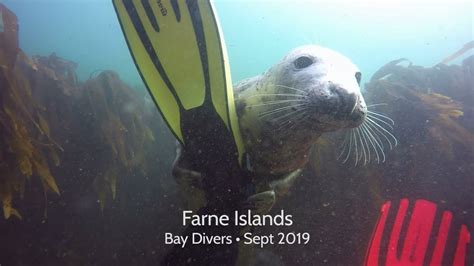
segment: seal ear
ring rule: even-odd
[[[355,73],[355,77],[356,79],[358,84],[360,85],[361,79],[361,72],[357,72]]]

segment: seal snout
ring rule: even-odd
[[[339,98],[338,112],[335,117],[339,120],[347,122],[347,127],[356,127],[360,126],[363,122],[367,113],[367,108],[363,96],[357,91],[350,91],[340,86],[334,86],[333,89]]]
[[[347,121],[348,121],[348,127],[353,128],[360,126],[364,121],[366,117],[367,113],[367,108],[364,99],[361,94],[358,94],[354,93],[354,96],[356,100],[350,113],[349,114]]]
[[[356,127],[363,123],[367,112],[365,101],[359,91],[352,91],[340,85],[333,83],[328,83],[324,86],[313,90],[309,97],[311,100],[313,107],[314,114],[318,116],[322,114],[329,115],[336,121],[344,122],[347,127]]]

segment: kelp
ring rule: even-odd
[[[0,34],[0,196],[5,219],[14,216],[21,218],[20,212],[13,206],[17,197],[23,198],[27,184],[33,185],[32,179],[38,179],[42,185],[45,198],[36,198],[40,202],[45,201],[48,191],[59,196],[61,190],[67,191],[96,189],[102,210],[107,200],[117,196],[118,177],[133,176],[132,170],[146,171],[146,154],[148,144],[154,140],[154,135],[144,119],[157,119],[157,117],[146,117],[143,101],[134,90],[121,81],[117,74],[111,71],[104,71],[94,78],[82,83],[78,81],[75,73],[76,63],[61,58],[54,53],[49,56],[38,56],[28,57],[18,47],[18,27],[15,15],[0,4],[0,8],[4,30]],[[69,169],[80,169],[73,172]]]
[[[428,129],[433,140],[438,153],[446,155],[447,159],[453,160],[454,158],[455,147],[465,146],[473,152],[474,152],[474,133],[470,131],[459,122],[459,118],[464,115],[463,108],[459,102],[454,101],[447,96],[435,93],[428,94],[416,93],[416,95],[420,100],[426,106],[427,110],[431,110],[432,119],[430,121],[431,126]]]
[[[83,95],[81,99],[84,103],[83,108],[89,110],[93,118],[94,127],[97,131],[90,132],[95,134],[95,138],[101,140],[100,143],[106,144],[101,155],[101,163],[97,171],[98,175],[95,179],[94,184],[98,192],[101,206],[103,208],[107,198],[115,198],[117,189],[117,179],[120,173],[125,173],[132,169],[138,169],[143,172],[146,167],[145,163],[146,153],[146,145],[155,139],[151,130],[144,121],[145,117],[142,100],[138,98],[137,94],[121,81],[116,73],[111,71],[104,71],[95,78],[87,81],[83,86]]]
[[[472,114],[473,110],[472,104],[473,94],[471,79],[472,80],[473,73],[469,71],[472,58],[467,58],[461,66],[453,66],[439,65],[432,68],[425,68],[411,64],[405,67],[398,64],[402,59],[390,62],[375,73],[370,83],[366,85],[368,99],[372,102],[382,102],[388,104],[388,114],[396,121],[402,121],[401,126],[411,131],[423,132],[424,137],[414,140],[415,135],[410,137],[409,143],[425,143],[436,149],[436,154],[443,155],[448,159],[454,160],[454,148],[463,146],[463,150],[468,150],[472,154],[474,150],[474,134],[471,127],[472,116],[463,117],[465,113]],[[410,122],[413,119],[416,123]]]
[[[0,4],[0,62],[2,62],[0,65],[1,68],[5,68],[13,66],[16,60],[16,57],[19,51],[18,30],[18,24],[16,16],[8,9],[2,4]]]
[[[22,52],[17,48],[18,42],[16,33],[18,28],[15,16],[0,4],[0,10],[3,18],[4,30],[0,35],[0,43],[2,43],[0,60],[0,88],[0,100],[1,104],[0,113],[0,121],[1,125],[0,138],[1,147],[0,156],[2,162],[0,166],[0,200],[2,201],[4,217],[8,218],[12,215],[21,218],[20,214],[12,205],[13,194],[18,193],[23,197],[25,182],[34,176],[40,179],[45,193],[49,191],[59,194],[59,189],[53,176],[46,156],[50,153],[55,153],[62,148],[51,139],[48,122],[44,118],[46,110],[42,105],[33,98],[31,88],[28,80],[14,64],[17,55]]]
[[[461,48],[457,51],[451,55],[448,56],[441,61],[438,65],[443,64],[447,64],[452,61],[466,53],[468,51],[474,48],[474,41],[471,41],[467,43]]]

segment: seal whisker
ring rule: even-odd
[[[349,149],[347,155],[343,162],[344,163],[346,163],[348,160],[350,156],[352,148],[353,138],[354,131],[352,128],[350,131]]]
[[[270,96],[287,97],[304,98],[306,97],[304,95],[294,94],[286,94],[282,93],[274,94],[276,93],[271,94],[261,93],[260,94],[256,94],[245,97],[245,99],[253,98],[258,97]]]
[[[289,130],[293,128],[297,125],[301,123],[306,116],[305,117],[305,112],[303,112],[302,115],[298,116],[300,117],[295,118],[293,122],[289,128],[287,129]]]
[[[357,96],[357,100],[356,100],[352,109],[350,113],[350,115],[352,115],[356,108],[359,101],[359,96]]]
[[[368,163],[370,163],[371,157],[371,151],[367,137],[366,133],[365,132],[363,127],[359,127],[360,133],[361,131],[362,138],[364,142],[365,148],[367,151],[367,161],[364,161],[364,166]]]
[[[267,111],[260,113],[258,117],[261,118],[278,113],[283,112],[289,109],[291,109],[302,106],[307,106],[306,102],[301,104],[298,104],[286,106],[282,107]]]
[[[340,152],[336,160],[340,160],[341,158],[345,153],[348,146],[347,142],[340,151]],[[350,134],[347,134],[347,138],[349,139],[350,138]]]
[[[392,131],[393,129],[392,125],[384,120],[381,119],[377,117],[370,114],[369,114],[366,116],[372,119],[374,119],[380,122],[386,124]]]
[[[336,160],[339,160],[344,153],[346,149],[348,140],[349,138],[349,134],[345,134],[344,140],[342,144],[341,146],[340,144],[340,151],[339,155],[338,155]]]
[[[366,158],[366,154],[364,144],[362,140],[360,132],[360,128],[357,128],[356,130],[360,146],[359,147],[359,148],[360,153],[359,158],[360,163],[364,157],[364,166],[365,164]]]
[[[383,152],[385,151],[385,146],[383,141],[381,137],[379,136],[381,135],[379,131],[378,132],[376,127],[368,123],[367,124],[368,128],[373,132],[375,138],[381,146]],[[385,161],[385,157],[384,158],[383,162]],[[382,154],[385,156],[385,154],[385,153]]]
[[[299,115],[296,113],[305,113],[306,109],[310,108],[308,107],[304,107],[289,113],[273,119],[271,120],[277,122],[280,120],[286,117],[293,115]],[[295,119],[298,117],[289,117],[289,118],[281,123],[280,124],[280,125],[286,122],[291,120],[291,118]],[[301,112],[302,111],[304,112]]]
[[[372,157],[371,154],[371,153],[372,148],[374,152],[377,159],[377,163],[379,163],[379,157],[377,149],[373,142],[373,141],[371,137],[367,131],[367,130],[364,124],[362,124],[361,129],[366,140],[367,144],[367,148],[369,152],[369,163]],[[370,143],[370,147],[369,145]]]
[[[278,131],[283,131],[283,129],[285,129],[288,125],[292,125],[291,120],[286,120],[288,121],[284,121],[286,122],[282,124],[275,130]]]
[[[271,119],[271,121],[278,122],[278,120],[282,120],[281,119],[289,116],[294,115],[299,112],[302,111],[306,110],[309,107],[304,107],[296,110],[292,110],[294,111],[287,113],[275,118]],[[291,118],[291,117],[281,123],[280,124],[280,125],[290,120]]]
[[[383,118],[387,120],[393,125],[396,123],[389,117],[380,113],[371,111],[367,111],[368,115],[377,116]]]
[[[305,108],[303,112],[297,117],[295,117],[295,121],[294,125],[299,124],[307,119],[309,115],[306,111],[309,107],[307,108]]]
[[[346,132],[345,131],[344,138],[344,139],[342,143],[339,147],[339,149],[345,149],[346,146],[349,139],[349,134]],[[337,159],[339,159],[340,156],[339,155]]]
[[[379,135],[381,134],[375,130],[373,125],[372,125],[368,123],[366,125],[368,130],[372,133],[373,139],[376,143],[378,147],[379,147],[382,154],[383,160],[382,158],[382,163],[384,163],[386,159],[385,152],[384,153],[385,148],[382,140]]]
[[[386,138],[390,146],[390,149],[393,149],[393,146],[397,146],[398,145],[398,141],[395,136],[383,127],[370,118],[368,117],[366,117],[368,123],[370,123],[377,127],[374,127],[380,134]],[[392,144],[392,142],[390,140],[386,135],[388,135],[394,140],[394,144]],[[379,129],[383,131],[383,132],[379,131]],[[386,133],[383,133],[384,131]]]
[[[287,109],[291,109],[299,106],[303,106],[307,104],[298,104],[296,105],[291,105],[278,108],[274,109],[264,112],[263,112],[259,114],[259,118],[262,118],[266,116],[270,115],[287,110]]]
[[[300,100],[281,100],[277,101],[272,101],[266,102],[259,104],[250,105],[246,106],[246,108],[255,107],[271,105],[281,104],[285,103],[289,104],[295,102],[306,102],[308,101]]]
[[[377,163],[380,163],[380,158],[377,147],[378,146],[381,150],[383,150],[376,141],[376,140],[371,133],[368,128],[367,124],[364,123],[361,125],[365,133],[366,134],[367,134],[369,141],[371,144],[373,148],[377,158]],[[376,142],[377,146],[374,143],[374,141]]]
[[[358,144],[357,140],[356,131],[354,128],[354,137],[355,149],[356,161],[355,165],[357,165],[357,163],[359,160]]]
[[[302,110],[302,112],[294,116],[293,122],[288,129],[292,129],[293,128],[297,125],[298,125],[307,118],[308,114],[306,111],[307,107],[306,109]]]
[[[360,155],[360,159],[359,161],[362,161],[362,155],[364,159],[364,166],[366,163],[367,157],[364,144],[360,133],[360,128],[357,128],[356,130],[360,145],[361,152]],[[357,165],[358,162],[357,160],[355,165]]]
[[[337,158],[337,161],[344,157],[343,163],[346,163],[350,158],[353,152],[355,159],[354,166],[356,166],[363,161],[364,166],[374,160],[378,163],[384,163],[386,160],[385,148],[384,142],[388,143],[390,149],[398,145],[398,141],[394,135],[385,127],[389,127],[392,131],[394,129],[388,122],[376,117],[368,115],[366,119],[359,127],[350,129],[350,130],[346,135],[343,142],[340,146],[341,150]]]
[[[290,129],[295,125],[300,122],[302,117],[304,118],[304,116],[306,113],[305,111],[307,108],[303,109],[300,109],[290,113],[290,114],[296,116],[294,117],[292,122],[291,118],[290,118],[280,123],[278,129],[277,127],[277,131],[283,130],[286,126],[291,125],[289,129]]]
[[[355,166],[357,166],[358,162],[360,159],[359,155],[361,151],[359,148],[358,136],[358,132],[356,127],[354,130],[355,144],[356,144],[355,148],[356,146],[356,155]]]
[[[358,150],[357,159],[355,163],[355,165],[356,167],[358,163],[362,158],[362,150],[360,146],[359,145],[360,141],[359,143],[359,137],[360,139],[358,128],[354,128],[355,132],[356,142]]]
[[[375,104],[367,105],[367,108],[370,107],[382,106],[386,106],[389,104],[385,103],[377,103],[379,104]]]
[[[396,146],[398,145],[398,141],[394,135],[389,131],[371,118],[369,117],[367,117],[367,122],[373,124],[371,125],[375,125],[376,127],[381,129],[384,133],[381,132],[381,134],[385,136],[385,135],[389,135],[392,139],[394,143],[392,144],[393,143],[389,140],[388,140],[391,145]],[[391,148],[392,150],[392,147]]]
[[[310,115],[310,114],[305,111],[304,111],[302,115],[298,118],[297,119],[292,127],[293,127],[297,125],[299,125],[303,122],[307,120]]]
[[[278,87],[280,87],[296,91],[301,92],[305,94],[307,94],[307,92],[303,90],[292,87],[287,86],[283,85],[282,85],[277,84],[273,86]]]
[[[383,131],[380,130],[378,126],[379,126],[377,123],[377,127],[375,124],[368,122],[367,123],[367,124],[371,129],[374,134],[374,135],[381,145],[384,150],[385,148],[384,142],[381,137],[382,135],[384,139],[385,137],[385,141],[390,145],[390,149],[392,149],[391,141],[388,138]]]

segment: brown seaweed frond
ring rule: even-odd
[[[464,115],[463,111],[462,104],[453,100],[449,97],[438,93],[431,93],[427,94],[418,92],[413,92],[413,94],[420,99],[421,103],[426,108],[426,112],[430,114],[431,118],[429,121],[429,132],[436,144],[435,146],[439,153],[444,154],[449,159],[454,159],[455,148],[461,145],[469,149],[474,153],[474,133],[470,131],[459,122],[459,118]]]
[[[49,163],[48,156],[54,158],[55,164],[59,164],[59,159],[57,152],[62,148],[52,139],[49,124],[45,118],[46,114],[44,109],[38,102],[33,99],[29,85],[18,69],[0,69],[0,83],[2,87],[0,94],[0,98],[2,101],[2,108],[0,108],[0,115],[3,129],[0,136],[4,147],[1,151],[5,169],[0,177],[3,187],[0,200],[3,202],[4,216],[8,219],[12,213],[18,217],[17,212],[12,206],[12,200],[14,192],[21,192],[23,195],[25,180],[33,176],[39,178],[45,191],[51,191],[59,195],[59,190],[55,179],[51,173]]]
[[[78,82],[75,73],[76,63],[63,59],[56,55],[27,57],[18,47],[18,27],[15,15],[0,3],[1,24],[3,28],[0,32],[0,198],[5,219],[14,216],[21,218],[20,212],[14,207],[17,198],[23,198],[26,184],[41,185],[44,196],[33,195],[28,201],[45,202],[45,210],[50,201],[45,200],[49,192],[59,195],[60,191],[80,194],[93,188],[97,191],[101,209],[105,207],[106,202],[117,197],[119,178],[132,178],[139,171],[147,173],[147,152],[151,152],[150,143],[156,139],[146,119],[158,120],[158,112],[151,115],[146,112],[144,102],[133,89],[121,81],[117,74],[111,71],[105,71],[84,83]]]
[[[65,80],[54,80],[58,75],[51,69],[40,62],[36,63],[24,57],[19,57],[16,69],[0,69],[0,83],[4,89],[0,93],[2,104],[0,111],[0,153],[2,173],[0,177],[0,199],[3,203],[5,217],[21,216],[12,205],[15,193],[23,194],[25,183],[32,177],[39,177],[45,193],[49,191],[59,194],[59,189],[50,167],[60,167],[62,153],[75,154],[78,145],[85,149],[88,157],[95,158],[91,169],[94,176],[92,184],[97,191],[101,208],[103,209],[107,200],[116,198],[118,178],[132,173],[132,169],[145,170],[147,146],[154,140],[154,134],[145,121],[144,105],[133,90],[122,82],[114,72],[106,71],[79,87]],[[69,130],[70,127],[80,129],[85,117],[91,120],[91,128],[86,132]],[[64,141],[76,140],[73,146],[69,143],[69,150],[61,148],[54,139],[58,137]],[[72,86],[73,94],[63,93],[66,86]],[[75,169],[80,168],[82,161],[71,161]],[[54,110],[58,108],[69,111],[58,116]],[[80,106],[82,110],[74,110],[68,106]],[[34,76],[35,82],[29,82]],[[66,179],[60,183],[68,183]],[[36,85],[33,89],[31,83]],[[52,90],[51,94],[46,90]]]
[[[19,68],[16,62],[22,59],[22,53],[18,47],[18,38],[17,34],[18,28],[16,16],[0,4],[4,29],[0,34],[0,88],[0,145],[1,170],[0,181],[0,200],[3,206],[4,217],[8,218],[12,216],[21,217],[18,211],[12,206],[13,198],[17,193],[23,198],[26,181],[32,178],[39,178],[45,192],[50,191],[56,194],[60,193],[58,187],[50,169],[49,157],[54,158],[55,163],[59,164],[57,153],[61,148],[53,139],[46,116],[46,108],[34,99],[29,80]]]
[[[474,40],[467,43],[460,49],[451,55],[450,55],[442,60],[440,63],[439,63],[435,65],[446,64],[455,59],[461,56],[468,51],[474,48]]]
[[[101,208],[103,209],[108,198],[115,199],[117,188],[117,180],[119,175],[130,174],[132,169],[144,169],[146,147],[147,143],[155,140],[152,131],[144,122],[144,112],[140,106],[140,101],[132,90],[119,79],[117,74],[111,71],[104,71],[95,78],[88,81],[84,84],[85,95],[84,99],[90,107],[92,113],[96,124],[100,130],[98,133],[103,141],[106,145],[106,150],[103,156],[103,169],[99,171],[94,181],[94,186],[99,196],[100,204]]]
[[[465,104],[470,102],[465,98],[466,103],[454,100],[440,91],[451,92],[454,96],[459,90],[445,89],[437,92],[430,89],[432,84],[430,78],[434,69],[428,69],[417,67],[405,67],[406,71],[399,71],[388,80],[376,80],[367,85],[367,91],[371,100],[386,102],[393,106],[389,112],[391,117],[396,118],[404,123],[406,127],[416,127],[411,129],[420,132],[427,131],[429,138],[409,141],[413,143],[427,142],[430,147],[434,148],[439,155],[445,156],[446,159],[453,159],[456,147],[463,145],[468,148],[474,147],[474,134],[463,124],[459,122],[464,113],[464,108],[473,108]],[[463,79],[463,75],[455,75],[450,69],[446,78],[450,80],[455,78]],[[422,118],[424,123],[410,123],[409,121],[416,118]],[[449,69],[441,69],[436,71],[445,73]],[[405,75],[409,72],[414,73],[410,76]],[[451,84],[458,84],[453,81]],[[459,86],[461,90],[465,88]]]
[[[400,59],[393,60],[383,66],[373,74],[370,81],[372,82],[373,81],[383,79],[395,73],[399,73],[397,72],[402,71],[405,69],[404,67],[399,65],[402,62],[409,62],[410,66],[412,64],[411,63],[408,59],[404,58],[398,58]]]

